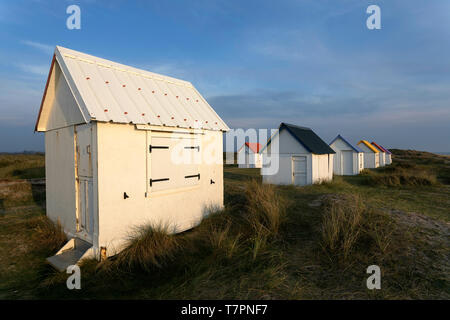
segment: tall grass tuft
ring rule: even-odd
[[[341,256],[345,261],[352,251],[362,231],[361,227],[363,218],[364,205],[361,199],[358,195],[340,195],[339,197],[327,198],[324,203],[324,208],[325,212],[322,225],[322,246],[325,250],[333,255]]]
[[[277,194],[274,186],[269,184],[263,184],[259,183],[255,180],[251,180],[245,184],[245,195],[247,200],[245,217],[255,235],[262,235],[268,237],[273,237],[278,235],[282,223],[285,218],[285,205],[283,199]]]
[[[33,238],[33,243],[36,248],[43,249],[49,252],[53,252],[59,250],[62,246],[67,240],[67,239],[62,226],[59,220],[55,223],[46,216],[39,216],[34,219],[28,222],[30,227],[34,229]]]
[[[169,233],[169,228],[165,226],[158,226],[146,225],[142,226],[136,227],[129,237],[128,241],[124,249],[116,256],[111,265],[115,267],[124,268],[131,270],[137,268],[145,271],[149,271],[154,268],[161,268],[174,258],[176,253],[179,248],[179,243],[177,240],[176,235]]]

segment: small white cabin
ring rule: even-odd
[[[334,157],[334,174],[339,175],[356,175],[360,173],[364,168],[364,154],[362,150],[358,147],[354,146],[345,139],[339,134],[329,145],[336,153]]]
[[[388,165],[392,164],[392,153],[387,149],[380,145],[379,146],[385,151],[386,155],[385,153],[386,161],[386,165]]]
[[[309,128],[301,127],[285,123],[281,123],[278,130],[269,140],[262,150],[264,163],[262,171],[262,178],[264,183],[279,184],[292,184],[301,186],[308,185],[325,181],[331,181],[333,177],[333,159],[335,152],[317,135]],[[271,162],[271,167],[266,167],[269,161]]]
[[[238,150],[237,159],[239,168],[262,168],[262,154],[260,153],[261,147],[262,147],[260,143],[253,143],[247,142]]]
[[[379,151],[371,144],[368,141],[364,140],[360,140],[357,145],[364,153],[364,168],[376,168],[380,166],[379,159]]]
[[[379,152],[378,155],[379,153],[380,163],[380,167],[387,165],[386,164],[386,153],[384,149],[379,145],[376,143],[372,141],[371,145],[372,144]]]
[[[52,220],[61,222],[65,232],[71,239],[56,255],[48,259],[51,264],[61,270],[87,256],[99,258],[113,255],[122,249],[125,241],[134,227],[146,224],[168,226],[170,232],[179,232],[195,227],[210,210],[223,207],[223,132],[228,130],[227,126],[190,82],[176,79],[127,66],[61,47],[56,47],[35,129],[45,133],[46,197],[47,216]]]

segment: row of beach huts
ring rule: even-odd
[[[281,123],[277,132],[263,145],[257,142],[245,142],[238,151],[237,160],[239,168],[262,168],[263,182],[279,184],[307,185],[324,181],[332,180],[333,175],[358,175],[363,169],[381,167],[392,163],[391,152],[379,144],[373,141],[361,140],[355,145],[339,134],[328,144],[319,137],[312,129],[285,123]],[[278,173],[270,174],[264,174],[264,158],[268,155],[278,157]],[[277,149],[270,146],[277,145]]]
[[[133,228],[144,225],[170,226],[170,233],[178,233],[193,228],[208,214],[224,207],[223,136],[230,129],[226,124],[190,82],[146,71],[62,47],[55,48],[34,131],[45,133],[46,214],[52,221],[60,223],[69,240],[48,262],[61,271],[87,257],[102,259],[122,251]],[[265,154],[273,153],[278,163],[278,173],[263,176],[264,181],[271,183],[293,183],[301,185],[332,179],[333,174],[356,174],[364,168],[371,168],[390,163],[390,153],[379,145],[361,141],[356,148],[339,135],[329,146],[310,129],[282,123],[276,134],[263,146],[248,142],[241,151],[247,166],[261,166]],[[179,161],[185,158],[200,161]]]

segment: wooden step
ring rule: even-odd
[[[57,254],[46,259],[48,263],[61,272],[65,271],[68,266],[77,264],[80,260],[91,247],[92,249],[92,244],[78,238],[75,238],[68,241],[74,244],[72,248],[63,251]]]

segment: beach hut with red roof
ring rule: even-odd
[[[239,168],[262,168],[262,155],[260,152],[262,146],[260,143],[250,142],[246,142],[238,151],[238,155],[237,159]]]
[[[385,150],[381,146],[376,143],[372,141],[371,144],[379,151],[378,156],[379,154],[379,162],[380,166],[385,166],[386,164],[386,154]]]

